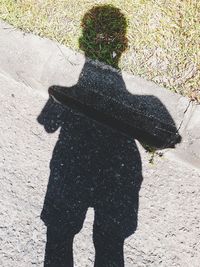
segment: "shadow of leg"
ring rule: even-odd
[[[74,235],[69,232],[67,234],[65,230],[65,232],[61,229],[57,227],[50,227],[50,225],[47,229],[47,240],[45,254],[45,260],[44,267],[73,267],[73,241]]]
[[[96,253],[95,258],[95,262],[94,267],[124,267],[124,254],[123,250],[124,240],[117,233],[103,232],[102,228],[94,227],[93,239]]]

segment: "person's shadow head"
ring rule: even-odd
[[[122,54],[128,47],[128,41],[126,36],[127,28],[127,22],[126,18],[119,8],[117,8],[112,5],[101,5],[99,6],[95,6],[88,11],[84,16],[81,23],[82,30],[82,34],[79,40],[79,48],[84,52],[86,57],[106,63],[116,68],[118,68],[119,61]]]

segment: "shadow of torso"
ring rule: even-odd
[[[88,207],[93,207],[95,211],[95,222],[101,226],[103,231],[116,231],[125,238],[135,231],[137,223],[138,199],[138,194],[142,180],[141,165],[141,159],[134,139],[126,136],[118,132],[87,118],[87,117],[60,105],[50,98],[44,110],[43,124],[45,120],[45,128],[47,132],[52,132],[61,126],[59,137],[54,149],[50,165],[50,174],[45,201],[42,213],[42,218],[46,225],[53,225],[60,224],[66,227],[75,233],[80,230]]]
[[[93,207],[95,212],[93,239],[96,251],[95,266],[124,266],[123,253],[123,241],[137,229],[137,222],[139,199],[139,192],[142,181],[142,167],[140,155],[133,136],[129,136],[94,119],[95,116],[86,116],[79,111],[68,106],[60,104],[50,97],[38,118],[38,122],[43,125],[47,133],[52,133],[60,128],[59,138],[55,146],[50,164],[50,176],[41,217],[47,227],[47,240],[45,262],[46,266],[58,266],[58,262],[62,261],[64,266],[68,261],[68,266],[73,266],[72,259],[72,238],[81,230],[88,207]],[[80,96],[83,100],[87,92],[87,88],[99,92],[101,96],[114,99],[115,103],[121,103],[128,108],[128,117],[120,112],[120,107],[115,109],[121,118],[130,122],[134,119],[130,110],[134,109],[137,117],[137,126],[147,132],[153,139],[154,145],[158,141],[159,146],[166,147],[166,137],[169,131],[170,138],[175,136],[174,141],[169,143],[169,147],[178,142],[176,126],[166,108],[156,97],[132,95],[127,91],[121,74],[106,70],[94,71],[90,64],[86,63],[80,75],[78,83],[70,88],[60,86],[60,90],[69,91],[72,97]],[[161,121],[168,122],[166,131],[161,132],[163,125],[160,121],[153,121],[157,112],[161,118]],[[100,106],[107,113],[111,112],[114,107],[104,103]],[[60,248],[68,246],[68,252],[64,251]],[[151,115],[141,117],[142,113]],[[109,83],[109,89],[104,85]],[[55,265],[48,263],[54,261]],[[66,245],[54,245],[64,243]],[[63,254],[67,255],[64,260]],[[152,120],[152,124],[147,122]]]

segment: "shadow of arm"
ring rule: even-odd
[[[45,129],[47,133],[53,133],[58,130],[58,129],[64,122],[65,108],[54,100],[51,96],[50,96],[44,107],[41,112],[37,119],[38,123],[44,126],[44,130]]]

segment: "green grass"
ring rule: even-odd
[[[69,0],[0,0],[0,18],[17,27],[27,32],[32,32],[36,34],[50,38],[68,46],[78,51],[84,51],[87,56],[98,59],[111,65],[153,81],[176,92],[180,93],[200,102],[200,0],[131,0],[95,1],[79,0],[75,1]],[[87,24],[91,22],[83,22],[84,16],[94,5],[105,4],[111,4],[120,9],[126,19],[123,26],[123,17],[120,19],[120,14],[116,9],[113,16],[111,14],[101,15],[106,12],[100,12],[96,17],[98,23],[91,25]],[[118,36],[113,36],[111,24],[118,32]],[[98,25],[101,25],[106,37],[102,37]],[[127,43],[123,36],[126,31]],[[113,44],[108,48],[108,41]],[[108,25],[109,32],[105,32]],[[92,14],[88,14],[89,18],[91,19]],[[119,24],[124,27],[120,30]],[[95,41],[91,42],[92,35]],[[124,51],[120,60],[120,55]],[[116,43],[112,40],[118,40]],[[105,11],[109,12],[109,8]]]

